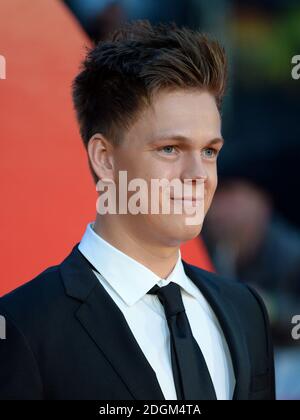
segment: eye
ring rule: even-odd
[[[203,150],[204,156],[206,158],[210,159],[214,159],[218,154],[218,150],[213,148],[207,148]]]
[[[168,146],[165,146],[159,149],[159,151],[165,154],[169,155],[173,155],[175,151],[176,154],[176,150],[175,146],[171,145],[166,145]]]

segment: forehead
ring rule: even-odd
[[[137,134],[140,142],[142,137],[145,142],[160,136],[165,137],[174,132],[186,137],[195,138],[205,141],[209,139],[221,136],[221,121],[219,111],[216,104],[215,98],[209,92],[197,90],[178,90],[169,92],[164,91],[160,92],[153,97],[151,105],[144,110],[129,131],[131,136]]]

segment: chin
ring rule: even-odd
[[[181,243],[187,242],[187,241],[191,240],[200,235],[202,228],[203,224],[200,225],[189,226],[185,226],[180,233],[180,238],[178,234],[178,236],[180,240]]]
[[[198,224],[192,225],[187,225],[185,220],[182,216],[180,219],[169,221],[168,222],[161,231],[162,234],[168,243],[169,246],[179,246],[183,243],[193,239],[198,236],[201,232],[203,224],[203,222]]]

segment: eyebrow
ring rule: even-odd
[[[171,134],[159,135],[151,140],[150,139],[150,143],[157,144],[155,143],[159,143],[162,141],[171,140],[175,140],[180,142],[189,143],[193,143],[192,139],[183,135],[175,134],[173,134],[169,133]],[[225,140],[221,137],[217,137],[207,142],[206,145],[211,146],[216,144],[220,144],[223,145]]]

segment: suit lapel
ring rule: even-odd
[[[236,382],[233,398],[235,400],[248,399],[250,380],[250,361],[244,333],[240,323],[238,314],[236,309],[226,297],[225,293],[222,293],[222,284],[220,279],[220,284],[210,281],[208,272],[204,277],[202,270],[188,264],[183,261],[184,268],[187,275],[195,284],[200,290],[212,308],[220,324],[228,345],[232,359]]]
[[[134,398],[140,400],[163,400],[164,396],[161,390],[154,371],[144,355],[133,335],[122,313],[103,287],[92,271],[90,264],[80,252],[77,248],[78,244],[73,248],[72,253],[64,260],[60,267],[67,295],[80,300],[82,303],[76,313],[76,317],[86,331],[120,377]]]

